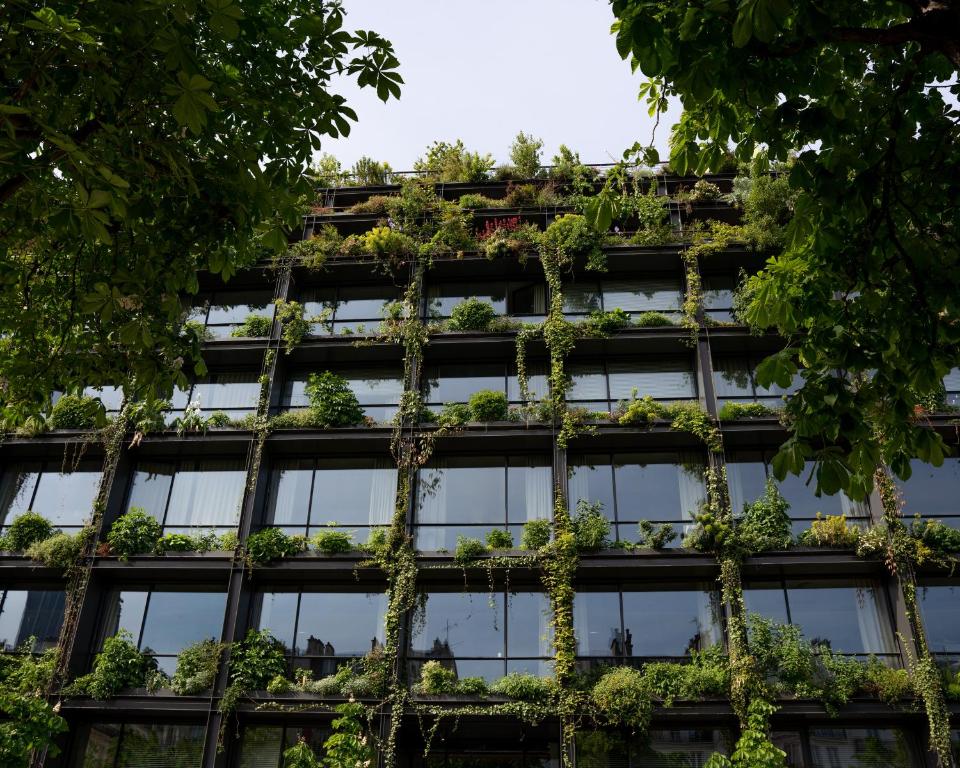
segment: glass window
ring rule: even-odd
[[[852,519],[866,519],[870,513],[868,502],[854,502],[842,492],[831,496],[823,495],[816,497],[815,478],[808,483],[814,464],[810,462],[802,475],[788,475],[784,480],[777,483],[780,492],[789,505],[788,513],[794,522],[793,528],[795,534],[809,528],[811,520],[815,519],[818,512],[824,515],[843,515]],[[726,469],[732,510],[739,515],[747,505],[763,496],[767,478],[773,478],[771,463],[775,451],[741,451],[729,453]]]
[[[246,472],[239,461],[212,459],[208,460],[182,460],[178,462],[154,461],[139,461],[132,478],[128,499],[128,508],[140,507],[161,522],[165,533],[185,532],[194,534],[198,528],[222,531],[236,529],[246,482]]]
[[[514,365],[501,363],[474,363],[470,364],[441,364],[428,367],[425,379],[425,398],[428,406],[437,410],[447,403],[466,403],[475,392],[489,390],[506,393],[511,405],[520,405],[524,402],[521,395]],[[548,394],[546,363],[531,361],[527,363],[528,388],[532,399],[541,399]]]
[[[798,372],[789,386],[784,388],[774,384],[769,387],[762,387],[756,382],[755,368],[762,358],[716,357],[713,362],[713,378],[719,407],[729,402],[757,402],[773,409],[781,409],[784,405],[785,397],[797,391],[803,385],[803,380]]]
[[[960,406],[960,368],[954,368],[944,377],[943,381],[945,392],[945,400],[946,404],[955,408]]]
[[[412,679],[419,679],[418,667],[422,661],[437,660],[457,674],[458,678],[480,676],[492,682],[512,671],[527,672],[543,676],[550,675],[551,638],[549,598],[541,592],[494,593],[462,592],[432,592],[427,595],[422,622],[417,622],[411,643]]]
[[[737,280],[732,276],[703,276],[703,305],[708,318],[719,323],[738,323],[733,313],[734,297],[737,286]]]
[[[682,305],[683,293],[680,277],[666,276],[640,279],[589,281],[564,286],[564,313],[569,316],[583,315],[595,310],[610,311],[618,308],[634,316],[647,312],[659,312],[670,315],[678,313]]]
[[[498,315],[508,315],[530,321],[542,319],[546,311],[546,285],[540,281],[496,281],[498,282],[445,283],[427,286],[427,306],[428,316],[435,319],[444,319],[450,317],[455,306],[470,298],[476,298],[491,304]]]
[[[304,313],[306,318],[314,320],[311,333],[315,335],[372,335],[377,333],[381,322],[386,317],[386,307],[400,298],[398,291],[394,286],[351,286],[319,288],[304,295]]]
[[[529,520],[550,519],[552,507],[552,469],[546,457],[531,456],[465,457],[437,457],[418,473],[418,499],[416,521],[416,541],[418,550],[454,550],[458,535],[483,539],[491,529],[506,529],[512,533],[514,543],[519,544],[523,524]]]
[[[404,387],[402,374],[399,370],[375,368],[371,369],[338,369],[333,372],[345,379],[361,405],[365,415],[381,423],[391,421],[396,414]],[[286,381],[283,392],[282,405],[291,409],[309,408],[310,403],[306,393],[308,374],[304,373]]]
[[[123,399],[123,392],[121,388],[113,386],[105,386],[101,387],[86,387],[83,391],[83,396],[96,398],[100,400],[103,405],[108,416],[115,415],[120,411]]]
[[[690,521],[706,497],[704,455],[694,452],[676,453],[624,454],[591,454],[570,456],[569,500],[572,512],[580,500],[601,504],[604,512],[613,524],[617,541],[637,542],[638,538],[637,523],[642,520],[673,525],[678,534],[676,545],[690,526]]]
[[[0,650],[11,651],[18,649],[31,638],[35,638],[33,652],[40,652],[56,646],[64,616],[65,595],[63,591],[55,590],[21,590],[0,590]]]
[[[575,747],[577,764],[590,768],[663,768],[704,766],[713,753],[730,754],[732,738],[728,731],[707,728],[676,730],[651,729],[644,737],[632,737],[622,733],[580,730],[576,735]]]
[[[256,412],[260,393],[260,385],[257,375],[252,372],[223,372],[211,374],[185,390],[176,389],[171,400],[171,420],[182,413],[191,403],[198,406],[202,414],[209,415],[218,411],[225,412],[231,419],[241,419]]]
[[[286,646],[295,666],[311,669],[315,680],[334,674],[343,663],[363,656],[375,648],[382,648],[384,641],[384,621],[387,605],[387,596],[382,593],[341,592],[337,593],[299,592],[274,592],[260,595],[259,629],[267,629]]]
[[[82,526],[91,516],[99,486],[101,474],[99,464],[83,462],[72,472],[62,472],[62,463],[58,462],[11,463],[4,467],[0,476],[0,524],[5,527],[10,525],[17,516],[29,510],[42,515],[56,526],[69,532]]]
[[[239,768],[283,768],[282,756],[284,751],[296,745],[301,738],[308,744],[318,758],[324,754],[323,745],[332,733],[327,726],[310,725],[305,727],[255,726],[245,728],[241,740]]]
[[[651,590],[594,591],[578,590],[574,602],[574,629],[577,640],[579,656],[621,662],[654,657],[686,657],[691,650],[700,650],[721,642],[722,610],[718,593],[710,587],[696,589],[655,591]]]
[[[693,399],[697,397],[696,379],[690,359],[666,358],[655,360],[625,360],[602,363],[573,363],[567,367],[572,382],[566,398],[574,405],[594,410],[613,410],[620,400],[629,400],[635,395],[639,397],[650,396],[656,400],[669,401]]]
[[[175,670],[177,654],[185,647],[205,639],[219,640],[222,632],[226,595],[221,592],[170,591],[131,589],[116,592],[110,620],[107,624],[107,636],[113,636],[120,628],[129,631],[139,649],[156,657],[161,670],[171,676]]]
[[[175,768],[200,768],[204,743],[205,729],[203,725],[141,724],[100,724],[90,725],[83,753],[82,768]]]
[[[921,586],[918,591],[921,612],[930,650],[934,653],[960,656],[960,585],[951,584]]]
[[[290,533],[314,534],[322,528],[344,527],[350,530],[359,544],[366,541],[372,528],[390,525],[395,507],[398,473],[394,462],[386,457],[375,458],[309,459],[288,459],[276,461],[272,469],[266,519],[268,524],[280,526]]]
[[[784,583],[756,583],[743,590],[747,610],[782,623],[789,623],[799,626],[809,641],[829,646],[835,652],[853,655],[895,655],[891,623],[882,589],[868,583],[841,585],[812,581],[789,581]]]
[[[911,461],[912,476],[906,481],[896,481],[903,494],[905,516],[918,514],[925,518],[939,519],[945,524],[955,528],[960,527],[960,506],[956,501],[960,492],[960,458],[950,457],[945,459],[939,468],[916,459]]]
[[[189,319],[203,324],[216,340],[230,338],[238,327],[242,325],[248,316],[255,315],[273,319],[275,309],[271,296],[266,293],[257,291],[227,291],[210,294],[202,304],[194,307],[190,314]]]
[[[809,730],[810,751],[812,759],[812,768],[907,768],[922,764],[918,762],[908,736],[900,730],[881,728],[832,728],[813,728]]]

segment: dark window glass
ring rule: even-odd
[[[282,755],[285,750],[296,745],[301,738],[308,744],[318,758],[325,754],[323,745],[331,733],[328,727],[312,725],[305,727],[258,726],[245,728],[241,740],[239,768],[283,768]]]
[[[430,317],[440,319],[450,317],[455,307],[469,298],[475,298],[490,304],[498,315],[542,317],[546,311],[546,286],[543,282],[525,281],[504,282],[500,281],[483,283],[447,283],[428,286],[427,293],[427,312]]]
[[[63,620],[65,600],[64,592],[49,590],[0,590],[0,650],[12,651],[22,647],[29,638],[36,638],[36,643],[33,647],[35,653],[56,646]]]
[[[693,399],[697,397],[696,378],[690,359],[662,358],[655,360],[626,360],[603,363],[571,363],[566,370],[571,379],[571,386],[567,394],[567,399],[578,406],[596,410],[611,410],[621,401],[629,400],[635,395],[639,397],[649,396],[657,400],[669,401]]]
[[[903,493],[905,507],[904,512],[908,515],[919,514],[926,518],[936,518],[953,527],[960,527],[960,506],[956,501],[960,492],[960,459],[952,457],[946,459],[939,468],[916,459],[911,461],[912,476],[906,481],[897,481]]]
[[[930,649],[933,653],[955,654],[960,655],[960,585],[933,585],[921,587],[918,591],[922,616]]]
[[[682,291],[680,277],[660,277],[654,278],[623,280],[605,280],[598,282],[585,282],[566,285],[563,290],[564,313],[571,316],[587,314],[592,311],[611,311],[618,308],[633,315],[651,311],[674,315],[680,310],[682,303]]]
[[[703,276],[703,305],[707,315],[712,320],[723,323],[736,322],[733,312],[733,301],[738,281],[732,276]]]
[[[5,527],[10,525],[16,517],[29,510],[42,515],[57,527],[68,529],[79,528],[90,518],[98,489],[101,475],[98,464],[82,463],[75,472],[61,472],[61,462],[10,463],[4,467],[0,476],[0,523]]]
[[[763,387],[756,381],[755,368],[762,358],[716,357],[713,362],[714,371],[713,375],[717,398],[720,406],[728,402],[759,402],[775,410],[784,406],[784,397],[793,393],[802,385],[803,380],[799,373],[795,374],[792,383],[787,387],[780,387],[775,384],[769,387]]]
[[[344,378],[357,398],[366,415],[378,422],[388,422],[395,416],[404,386],[400,370],[369,368],[371,369],[337,369],[333,372]],[[293,409],[305,408],[310,405],[306,392],[308,374],[301,374],[294,378],[287,380],[284,387],[282,401],[283,406]]]
[[[923,763],[918,763],[908,736],[900,730],[881,728],[812,728],[809,733],[812,768],[910,768]]]
[[[83,754],[83,768],[192,768],[199,768],[201,763],[205,730],[202,725],[138,724],[96,724],[90,726]]]
[[[371,335],[377,333],[381,321],[385,318],[387,306],[399,298],[398,290],[391,286],[351,286],[324,288],[309,292],[304,296],[305,317],[314,320],[311,333],[318,335]]]
[[[206,415],[221,411],[234,419],[240,419],[256,411],[260,392],[260,385],[256,374],[251,372],[223,372],[213,373],[184,390],[176,389],[171,400],[170,421],[181,414],[190,405]]]
[[[230,338],[235,329],[244,323],[247,317],[253,315],[272,318],[275,310],[270,296],[263,292],[239,291],[211,293],[202,304],[194,307],[188,319],[204,324],[211,335],[216,339]]]
[[[643,737],[632,737],[622,733],[580,730],[576,735],[575,747],[577,764],[589,768],[666,768],[703,766],[714,753],[729,754],[732,738],[727,731],[710,729],[694,729],[674,730],[652,729]]]

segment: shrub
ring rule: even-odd
[[[66,571],[75,565],[85,545],[94,535],[93,529],[88,527],[74,535],[58,532],[43,540],[35,542],[26,549],[25,553],[27,557],[48,567],[55,568]]]
[[[351,184],[359,186],[382,186],[390,183],[392,169],[389,163],[376,161],[366,156],[362,156],[350,169]]]
[[[457,539],[457,544],[454,557],[454,562],[461,566],[465,566],[483,557],[487,554],[487,550],[483,542],[475,538],[466,537],[459,535]]]
[[[960,530],[949,527],[938,520],[923,520],[918,517],[911,522],[910,529],[911,536],[920,541],[936,553],[943,554],[956,553],[960,552]]]
[[[484,254],[488,260],[511,256],[517,256],[523,264],[529,252],[535,249],[540,239],[540,231],[534,224],[522,224],[518,222],[515,226],[505,226],[501,225],[491,228],[485,228],[478,236],[481,242]],[[497,222],[513,221],[517,218],[497,220]]]
[[[640,314],[633,320],[633,324],[638,327],[659,327],[674,326],[675,322],[668,316],[659,312],[652,311],[648,311]]]
[[[521,178],[534,178],[540,175],[541,158],[540,154],[543,147],[543,140],[519,131],[510,148],[510,160],[515,169],[517,175]]]
[[[88,429],[103,425],[106,419],[104,406],[98,399],[79,395],[63,395],[57,401],[52,408],[49,418],[49,424],[52,429]]]
[[[130,556],[154,551],[162,533],[162,528],[159,522],[142,508],[134,507],[125,514],[119,517],[113,524],[107,536],[107,541],[110,546],[110,550],[122,560],[126,560]]]
[[[602,504],[598,502],[591,503],[580,498],[577,503],[575,514],[572,521],[573,532],[578,551],[598,551],[608,547],[610,543],[611,522],[602,513]]]
[[[471,395],[468,403],[473,421],[502,421],[508,419],[508,401],[505,393],[488,390],[482,390]]]
[[[339,554],[351,551],[354,547],[352,535],[348,532],[335,530],[317,532],[309,541],[315,550],[321,553],[330,555]]]
[[[500,529],[493,529],[488,532],[486,536],[486,544],[491,549],[512,549],[514,545],[512,534],[508,531]]]
[[[540,192],[536,185],[530,184],[517,185],[513,184],[508,184],[505,196],[503,200],[504,207],[511,208],[520,208],[539,207],[540,203]]]
[[[288,536],[280,528],[265,528],[250,535],[247,539],[245,547],[247,560],[253,564],[264,564],[273,560],[298,554],[306,549],[306,538],[300,535]]]
[[[263,690],[278,675],[285,675],[287,668],[284,645],[266,629],[256,630],[251,629],[244,639],[234,644],[230,662],[230,683],[243,691]]]
[[[781,494],[774,480],[768,478],[763,496],[752,503],[744,506],[743,517],[737,522],[737,535],[748,550],[752,552],[787,549],[792,543],[792,525],[788,512],[790,505]]]
[[[860,530],[853,525],[849,525],[844,515],[829,515],[824,517],[821,512],[817,512],[816,520],[812,521],[810,529],[802,532],[798,538],[799,543],[810,546],[841,548],[856,548],[860,535]]]
[[[243,323],[235,328],[230,333],[231,337],[250,338],[258,338],[270,336],[273,324],[273,320],[269,317],[258,315],[250,315],[245,318]]]
[[[205,552],[218,548],[219,544],[218,537],[214,534],[194,536],[186,534],[171,533],[162,536],[157,542],[154,548],[155,554],[162,555],[168,552]]]
[[[53,533],[52,523],[39,514],[28,510],[14,519],[4,535],[6,546],[10,551],[25,551],[35,544],[50,538]]]
[[[607,336],[617,330],[630,326],[632,322],[629,314],[620,308],[616,308],[607,312],[597,310],[591,311],[585,322],[587,329],[593,334],[601,336]]]
[[[344,244],[344,239],[333,224],[324,224],[319,230],[315,229],[311,238],[293,243],[288,250],[295,263],[301,263],[312,269],[321,269],[331,257],[337,256]]]
[[[492,157],[488,154],[482,156],[478,153],[467,152],[461,140],[458,139],[454,144],[437,140],[428,147],[425,156],[417,159],[414,164],[414,170],[423,173],[427,180],[442,182],[478,182],[486,180],[495,163]]]
[[[193,695],[212,688],[215,680],[224,645],[211,639],[206,639],[193,644],[180,651],[177,658],[177,665],[170,686],[173,691],[180,695]]]
[[[461,403],[449,403],[444,405],[440,413],[436,417],[436,421],[440,427],[454,427],[463,426],[472,419],[472,413],[469,405]]]
[[[876,657],[871,656],[865,664],[863,690],[868,693],[875,696],[881,701],[891,705],[914,693],[912,681],[907,670],[889,667]]]
[[[121,629],[116,635],[105,640],[102,651],[98,653],[94,661],[92,672],[76,680],[68,689],[69,694],[87,694],[98,700],[110,699],[125,689],[144,687],[151,689],[158,687],[165,681],[165,677],[158,670],[157,659],[138,650],[132,641],[132,636],[127,630]]]
[[[666,408],[648,395],[640,399],[635,398],[631,400],[618,418],[618,422],[623,425],[636,424],[646,425],[657,419],[662,419],[666,417]]]
[[[568,259],[585,258],[588,269],[605,270],[605,259],[601,246],[603,237],[591,227],[584,216],[576,214],[565,214],[556,218],[547,228],[543,234],[541,242],[544,248],[558,254],[562,254]]]
[[[549,520],[543,519],[537,520],[530,520],[525,523],[522,530],[520,547],[525,550],[536,551],[546,546],[550,542],[551,532],[551,524]]]
[[[325,428],[351,426],[364,422],[364,413],[347,380],[329,371],[309,375],[305,389],[310,405],[311,416]]]
[[[722,549],[730,540],[734,530],[730,523],[719,519],[714,513],[709,510],[705,510],[693,516],[694,525],[685,536],[682,543],[684,547],[703,552],[716,552]]]
[[[455,306],[452,310],[448,325],[451,330],[458,331],[486,331],[492,320],[497,316],[494,308],[489,302],[483,301],[474,297],[470,297]]]
[[[593,687],[592,701],[610,725],[625,727],[642,732],[647,730],[653,710],[653,700],[646,680],[641,672],[631,667],[617,667],[606,672]]]
[[[656,527],[648,520],[641,520],[638,524],[639,546],[656,550],[663,549],[679,535],[674,527],[668,523],[663,523]]]
[[[746,418],[755,418],[771,416],[776,414],[776,411],[761,403],[748,403],[726,402],[721,408],[718,414],[718,418],[722,421],[728,421]]]
[[[551,701],[555,697],[557,690],[556,684],[552,679],[544,678],[528,673],[512,672],[496,681],[490,688],[490,692],[499,695],[506,696],[513,699],[534,703],[543,703]]]
[[[419,681],[415,686],[415,691],[422,695],[436,695],[451,694],[455,692],[457,687],[457,677],[455,672],[444,667],[436,660],[430,660],[423,664]]]
[[[721,196],[721,190],[717,185],[704,179],[700,179],[695,183],[692,191],[689,195],[689,200],[693,202],[705,202],[715,200]]]
[[[457,201],[461,208],[466,209],[490,208],[503,207],[502,201],[491,198],[481,194],[468,193],[461,196]]]

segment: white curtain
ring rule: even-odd
[[[183,469],[175,474],[166,521],[167,526],[232,526],[237,524],[244,490],[245,472],[232,463],[220,461],[201,461],[196,463],[196,469]]]
[[[552,499],[551,467],[534,466],[527,469],[525,473],[525,489],[526,509],[525,520],[551,519]]]
[[[864,517],[868,516],[869,511],[866,503],[852,500],[845,494],[841,492],[839,495],[842,513],[846,517],[851,518]]]
[[[698,512],[701,502],[706,499],[705,469],[701,455],[694,452],[681,452],[678,470],[678,476],[681,519],[690,520],[694,514]]]
[[[881,623],[881,617],[875,588],[870,585],[861,583],[856,586],[855,594],[857,619],[863,650],[868,653],[887,653],[892,651],[889,632],[885,632]]]
[[[720,612],[721,608],[719,597],[713,589],[706,589],[697,593],[698,611],[698,627],[703,646],[714,645],[720,642]]]
[[[419,471],[418,494],[418,503],[416,519],[416,523],[447,523],[447,499],[445,477],[445,471],[447,467],[447,460],[440,458],[431,462],[432,466],[423,468]]]
[[[385,459],[381,458],[376,460],[371,479],[369,507],[369,525],[374,526],[385,526],[390,524],[395,505],[397,489],[397,469]]]
[[[590,500],[589,489],[589,476],[591,469],[585,465],[580,467],[574,467],[574,473],[570,478],[568,483],[569,493],[569,508],[575,509],[579,499]],[[609,519],[613,519],[613,510],[604,510]]]

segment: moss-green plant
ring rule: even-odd
[[[722,438],[720,432],[707,412],[696,402],[681,402],[671,405],[668,411],[671,421],[671,430],[688,432],[700,439],[710,451],[722,452]]]
[[[237,533],[229,532],[219,536],[212,532],[203,534],[192,535],[179,533],[166,534],[159,539],[154,549],[155,554],[161,555],[171,552],[198,552],[202,553],[212,551],[233,551],[237,545]]]
[[[305,551],[307,546],[305,537],[301,535],[288,535],[280,528],[265,528],[250,535],[245,542],[246,558],[250,564],[265,564],[274,560],[295,555]]]
[[[960,553],[960,529],[951,528],[938,520],[922,519],[918,516],[911,522],[909,530],[911,537],[921,542],[928,547],[931,551],[940,555],[946,555]]]
[[[551,535],[551,525],[549,520],[543,519],[525,521],[522,529],[520,547],[521,549],[531,551],[537,551],[549,544]]]
[[[233,644],[230,661],[230,685],[242,692],[263,690],[274,677],[285,674],[287,665],[284,645],[267,630],[256,630],[250,629],[245,638]]]
[[[321,768],[321,764],[306,741],[303,736],[300,736],[297,743],[283,751],[283,768]]]
[[[318,229],[314,231],[312,237],[292,244],[289,249],[289,255],[294,263],[301,264],[311,269],[318,270],[324,267],[330,258],[334,257],[339,253],[344,242],[344,238],[332,224],[325,224]]]
[[[603,720],[613,726],[628,728],[632,731],[646,732],[655,706],[648,683],[640,671],[631,667],[617,667],[607,671],[593,687],[591,695],[592,701]]]
[[[666,410],[664,406],[648,395],[641,398],[635,398],[628,402],[618,417],[618,422],[623,425],[647,425],[656,420],[666,418]]]
[[[325,428],[351,426],[364,422],[364,412],[346,379],[329,371],[313,373],[308,378],[305,390],[310,403],[310,411],[313,418]]]
[[[676,325],[675,321],[663,313],[652,311],[648,311],[640,314],[633,320],[633,324],[638,327],[664,327]]]
[[[531,673],[513,672],[501,678],[490,686],[490,693],[505,696],[519,701],[547,703],[554,700],[557,693],[557,688],[554,680],[540,677]]]
[[[285,343],[285,353],[290,354],[302,341],[305,336],[309,333],[311,325],[309,320],[305,316],[305,309],[302,303],[291,300],[277,299],[274,303],[276,307],[276,317],[281,326],[281,337]]]
[[[574,515],[571,522],[572,530],[578,551],[585,552],[599,551],[610,546],[611,523],[602,512],[602,504],[598,502],[591,502],[581,499],[577,503]]]
[[[632,322],[630,315],[619,307],[608,311],[593,310],[584,322],[585,327],[590,334],[603,337],[607,336],[616,331],[630,326]]]
[[[335,530],[319,531],[310,539],[310,543],[317,552],[330,555],[346,553],[354,549],[353,536],[348,532]]]
[[[271,318],[266,316],[251,314],[246,317],[243,323],[234,328],[230,333],[231,337],[248,338],[268,337],[271,332],[273,322]]]
[[[111,699],[125,689],[144,687],[154,689],[161,686],[165,681],[165,677],[158,670],[157,660],[152,656],[143,653],[132,643],[132,636],[128,631],[121,629],[116,635],[105,640],[101,652],[96,655],[91,673],[77,679],[68,689],[68,695],[88,695],[99,700]]]
[[[333,709],[337,716],[331,723],[333,734],[324,742],[325,758],[324,764],[329,768],[368,768],[373,763],[375,756],[373,741],[364,730],[363,724],[367,717],[366,709],[361,703],[351,701],[337,706]]]
[[[715,184],[704,179],[698,179],[688,197],[691,202],[706,202],[718,199],[722,194],[720,188]]]
[[[496,315],[496,311],[490,303],[474,297],[470,297],[456,305],[452,310],[448,325],[451,331],[486,331]]]
[[[508,419],[508,402],[505,392],[482,390],[471,395],[468,404],[472,419],[476,421],[502,421]]]
[[[724,421],[729,421],[747,418],[758,418],[776,415],[776,411],[762,403],[755,402],[749,403],[741,403],[728,401],[720,409],[718,415],[719,420]]]
[[[771,742],[769,735],[769,718],[776,711],[776,707],[762,699],[755,699],[750,703],[747,725],[743,728],[732,755],[729,758],[719,753],[714,753],[705,764],[704,768],[787,768],[786,753]]]
[[[61,532],[55,533],[48,538],[35,542],[26,549],[25,553],[27,557],[48,567],[57,569],[66,573],[77,566],[77,561],[85,547],[94,535],[93,527],[86,527],[79,532],[73,535]]]
[[[589,270],[606,271],[606,261],[602,248],[602,235],[592,228],[584,216],[577,214],[564,214],[556,218],[546,229],[541,240],[544,249],[563,255],[564,260],[569,261],[580,258],[584,259]]]
[[[53,533],[53,525],[40,514],[28,510],[15,518],[8,528],[4,535],[4,540],[6,548],[12,551],[27,551],[32,545],[50,538]]]
[[[730,522],[724,519],[708,508],[693,515],[694,526],[688,531],[683,540],[683,547],[693,549],[702,552],[718,552],[723,550],[732,540],[734,529]]]
[[[444,405],[440,413],[436,415],[436,421],[439,426],[448,428],[462,426],[468,423],[472,418],[472,412],[468,404],[460,403],[449,403]]]
[[[60,752],[54,739],[68,730],[66,721],[58,714],[60,708],[43,695],[55,672],[59,651],[53,648],[38,656],[33,655],[33,637],[14,652],[0,653],[0,711],[5,717],[0,723],[0,764],[8,768],[28,768],[35,753],[47,750],[48,755],[55,756]]]
[[[860,532],[856,526],[849,524],[844,515],[830,515],[824,516],[819,511],[815,520],[811,522],[811,528],[799,534],[798,543],[808,546],[855,549],[859,540]]]
[[[486,539],[487,547],[494,550],[503,549],[513,549],[514,545],[512,534],[508,531],[500,529],[493,529],[487,532]]]
[[[427,149],[425,156],[417,159],[414,164],[414,170],[422,173],[427,180],[441,182],[480,182],[486,180],[495,163],[492,156],[467,151],[459,138],[454,144],[443,141],[435,141]]]
[[[212,639],[204,639],[181,650],[177,657],[177,666],[170,684],[171,690],[180,695],[194,695],[212,688],[216,677],[224,645]]]
[[[354,163],[349,172],[352,184],[358,186],[383,186],[391,183],[392,168],[389,163],[377,161],[367,156],[363,156]]]
[[[458,204],[465,209],[493,208],[504,207],[501,200],[494,199],[481,194],[468,193],[461,196],[458,200]]]
[[[420,679],[414,687],[415,692],[422,695],[442,695],[455,693],[457,688],[457,677],[455,671],[445,668],[438,660],[429,660],[424,663],[420,671]]]
[[[510,160],[519,178],[530,179],[540,176],[541,152],[544,142],[530,134],[524,134],[521,130],[516,137],[510,147]]]
[[[49,426],[53,429],[90,429],[95,427],[102,426],[106,423],[106,413],[103,405],[97,398],[78,395],[62,395],[54,405],[49,416]]]
[[[107,541],[110,547],[110,551],[118,556],[121,560],[125,560],[131,556],[152,552],[155,548],[162,534],[162,528],[159,522],[142,508],[133,507],[125,514],[120,516],[113,524],[107,536]]]
[[[648,520],[641,520],[638,524],[638,546],[656,550],[660,550],[664,548],[679,535],[672,525],[668,523],[663,523],[656,526]]]
[[[487,549],[483,542],[479,539],[458,535],[454,557],[454,561],[457,565],[464,566],[471,564],[487,555]]]
[[[790,505],[781,494],[775,480],[768,479],[765,486],[764,495],[752,503],[745,505],[743,515],[736,523],[736,535],[748,552],[788,549],[793,541],[791,520],[788,513]]]

